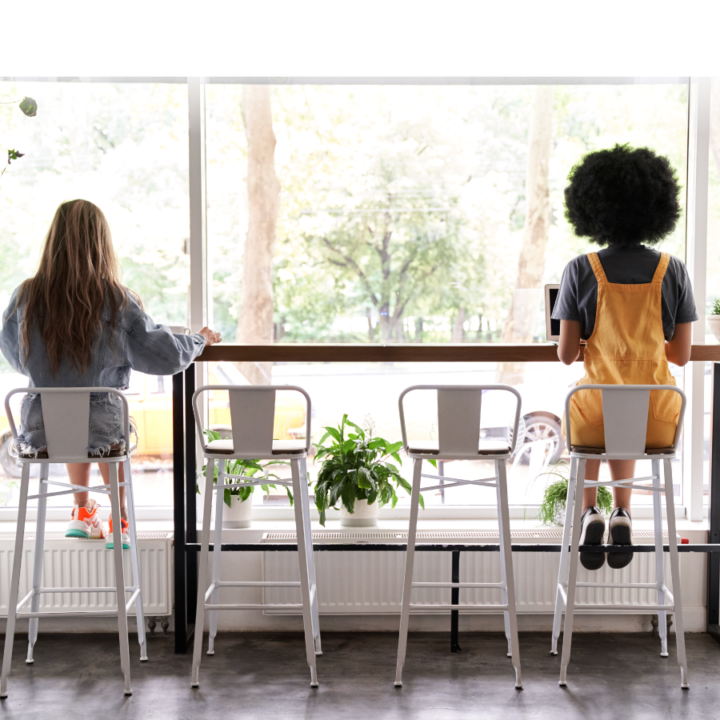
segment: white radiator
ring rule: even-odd
[[[44,543],[43,577],[42,582],[43,587],[106,587],[115,585],[113,551],[105,549],[105,541],[65,538],[63,533],[46,533]],[[138,533],[139,560],[144,611],[147,616],[166,616],[172,613],[172,533]],[[116,597],[114,593],[48,593],[41,596],[40,609],[56,611],[111,610],[116,609]],[[0,533],[0,617],[7,617],[10,582],[13,562],[15,535],[11,533]],[[19,597],[24,597],[32,586],[35,534],[25,534],[24,553],[20,584]],[[131,585],[132,578],[129,552],[123,552],[126,585]],[[134,607],[129,614],[134,614]]]
[[[342,615],[399,613],[405,558],[405,551],[361,552],[335,552],[315,551],[315,557],[320,613]],[[553,613],[560,553],[514,552],[513,557],[517,610],[521,613]],[[578,581],[637,583],[655,582],[655,553],[636,553],[632,564],[620,571],[610,570],[606,564],[601,571],[591,572],[579,566]],[[627,614],[638,614],[637,605],[658,603],[653,590],[577,588],[578,613],[584,603],[609,603],[627,606]],[[500,582],[499,552],[469,552],[461,553],[459,581],[477,583]],[[406,543],[407,532],[375,530],[313,532],[313,543],[335,542]],[[451,552],[421,551],[415,554],[414,581],[451,581]],[[263,559],[264,580],[274,581],[299,579],[297,554],[293,552],[267,552]],[[499,543],[497,532],[420,532],[416,533],[418,543]],[[512,543],[560,543],[562,530],[512,531]],[[499,591],[484,589],[460,589],[460,604],[501,603]],[[413,602],[427,605],[451,603],[450,589],[421,589],[413,590]],[[287,604],[300,602],[299,590],[290,588],[265,588],[264,603]],[[295,542],[295,533],[264,533],[263,542]],[[633,535],[635,544],[653,544],[655,535],[650,531],[636,531]],[[665,583],[671,589],[669,557],[665,552]],[[296,614],[301,611],[272,610],[266,614]],[[427,610],[428,615],[435,612],[447,614],[447,610]]]

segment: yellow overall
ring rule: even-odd
[[[595,325],[584,352],[585,376],[576,384],[676,385],[667,363],[662,317],[661,288],[670,257],[667,253],[663,253],[651,282],[646,284],[621,284],[608,282],[597,253],[590,253],[588,257],[598,283],[597,306]],[[604,447],[604,434],[601,391],[582,391],[572,396],[570,408],[572,430],[571,441],[574,446]],[[681,404],[681,397],[675,392],[652,391],[650,395],[646,448],[670,447],[673,442]]]

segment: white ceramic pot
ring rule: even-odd
[[[253,495],[251,494],[246,501],[241,501],[240,497],[235,495],[231,495],[231,506],[229,507],[225,504],[223,508],[223,528],[247,528],[251,526],[252,504],[252,499]]]
[[[376,527],[378,523],[379,505],[377,500],[372,504],[368,504],[367,500],[363,499],[355,499],[354,510],[352,514],[342,504],[340,512],[341,518],[340,523],[342,527]]]
[[[706,316],[708,324],[712,333],[719,342],[720,340],[720,315],[710,315]]]

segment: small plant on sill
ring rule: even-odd
[[[557,478],[547,485],[544,493],[543,500],[538,509],[538,518],[542,524],[547,526],[562,525],[564,521],[564,513],[566,508],[569,479],[565,473],[567,469],[567,462],[561,462],[552,470],[540,475],[545,476],[552,476]],[[612,511],[612,493],[606,486],[598,486],[597,503],[598,507],[604,514],[609,515]]]
[[[271,460],[263,465],[256,460],[233,459],[224,461],[224,473],[234,475],[240,475],[252,478],[263,472],[266,479],[280,479],[277,475],[268,473],[269,465],[288,465],[287,461]],[[233,496],[239,497],[242,503],[249,499],[257,486],[248,485],[244,487],[224,489],[224,503],[230,508]],[[222,439],[221,433],[206,428],[204,432],[209,442]],[[269,496],[270,488],[276,489],[276,485],[270,481],[259,486]],[[215,462],[214,471],[214,484],[217,485],[218,480],[219,462]],[[204,479],[207,465],[204,465],[197,475],[198,480]],[[289,488],[285,487],[291,506],[293,505],[293,495]],[[225,478],[225,484],[230,485],[240,482],[231,478]],[[196,493],[200,494],[200,485],[196,483]]]
[[[401,475],[398,467],[401,463],[399,452],[403,442],[392,443],[382,438],[372,436],[372,425],[366,431],[348,419],[345,413],[338,428],[325,427],[326,432],[317,445],[316,461],[323,460],[315,486],[315,503],[320,515],[320,525],[325,525],[327,509],[333,507],[340,501],[349,512],[353,514],[356,500],[366,500],[369,505],[377,502],[380,507],[388,503],[394,508],[398,500],[395,487],[401,487],[410,495],[412,486]],[[424,501],[421,494],[420,504],[424,509]]]

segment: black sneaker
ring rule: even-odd
[[[605,531],[605,520],[597,507],[589,507],[583,513],[581,519],[581,524],[582,530],[579,545],[602,545],[603,538]],[[605,552],[580,552],[580,560],[583,566],[589,570],[599,570],[605,562]]]
[[[632,522],[629,514],[625,508],[616,508],[610,516],[608,545],[617,545],[632,546]],[[626,552],[617,552],[607,553],[607,557],[608,565],[614,569],[620,569],[625,567],[633,560],[633,551]]]

